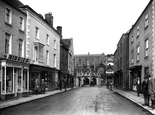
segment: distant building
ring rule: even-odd
[[[106,78],[106,57],[104,53],[102,54],[91,54],[87,53],[89,54],[78,55],[74,55],[75,72],[76,80],[76,84],[77,86],[90,85],[91,81],[93,81],[95,85],[101,85],[103,81],[105,84]]]
[[[115,73],[114,80],[114,84],[119,87],[123,88],[124,90],[128,90],[129,88],[129,40],[128,33],[126,33],[122,35],[117,45],[117,48],[114,54],[114,75]]]
[[[70,38],[66,39],[67,38],[63,39],[63,41],[65,44],[66,46],[67,44],[68,50],[68,84],[69,86],[73,86],[75,82],[74,71],[74,49],[73,42],[73,38],[68,39]]]

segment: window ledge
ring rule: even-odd
[[[5,22],[5,24],[11,27],[12,27],[12,24],[11,24],[7,22]]]
[[[25,33],[25,31],[20,29],[19,30],[20,32]]]

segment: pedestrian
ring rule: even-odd
[[[150,76],[149,79],[148,85],[148,89],[151,100],[151,105],[152,109],[155,109],[155,78],[154,78]]]
[[[135,85],[137,90],[137,95],[139,98],[139,96],[141,89],[141,85],[140,78],[138,77]]]
[[[62,90],[62,79],[60,78],[58,85],[59,85],[59,89]]]
[[[144,104],[142,105],[146,105],[149,106],[149,99],[148,86],[148,82],[149,76],[145,76],[144,79],[144,81],[142,83],[142,90],[144,98]]]
[[[39,92],[39,81],[38,76],[35,80],[35,94],[38,94]]]
[[[65,90],[66,92],[67,90],[67,81],[65,77],[63,80],[63,82]]]
[[[41,92],[44,93],[45,93],[45,89],[46,85],[44,79],[42,79],[41,86]]]
[[[106,83],[108,90],[109,88],[109,81],[107,81]]]

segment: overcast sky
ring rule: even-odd
[[[112,54],[115,52],[117,44],[122,34],[127,32],[136,21],[149,2],[151,0],[19,0],[26,5],[28,5],[38,13],[42,14],[44,17],[45,13],[47,13],[52,12],[54,19],[54,25],[55,29],[58,26],[62,26],[62,30],[63,38],[73,38],[74,46],[74,54],[88,54],[88,52],[91,54],[99,54],[103,53],[108,54]]]

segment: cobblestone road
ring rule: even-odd
[[[120,96],[109,90],[105,87],[84,87],[80,88],[61,93],[51,96],[41,99],[30,102],[16,106],[0,110],[0,115],[150,115],[150,114],[138,106],[123,97]]]

